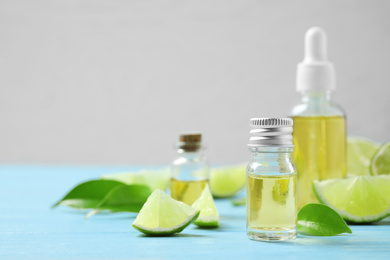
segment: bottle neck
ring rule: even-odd
[[[302,102],[305,103],[319,103],[330,102],[331,100],[331,91],[306,91],[302,92]]]
[[[180,157],[185,157],[183,158],[190,159],[199,158],[203,157],[203,151],[202,149],[187,151],[189,150],[181,149],[179,148],[177,151]]]
[[[331,116],[338,117],[344,117],[345,114],[341,107],[340,107],[331,100],[331,91],[329,90],[327,91],[307,91],[301,92],[302,96],[301,100],[293,109],[291,113],[291,117],[312,117],[323,116],[327,117]]]
[[[252,161],[274,161],[287,160],[291,160],[294,149],[293,147],[250,147]]]

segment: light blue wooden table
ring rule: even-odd
[[[95,216],[85,220],[82,213],[63,207],[51,210],[50,206],[76,184],[86,180],[97,178],[102,174],[139,169],[135,167],[69,167],[27,166],[9,166],[1,165],[0,170],[0,259],[242,259],[325,259],[329,260],[340,259],[390,259],[390,218],[372,225],[357,225],[351,226],[353,233],[334,237],[312,237],[299,235],[297,239],[291,242],[279,243],[269,243],[255,242],[248,239],[245,232],[245,207],[233,207],[228,200],[217,200],[216,204],[221,216],[221,225],[220,229],[204,230],[192,225],[179,234],[171,237],[147,237],[130,227],[137,214],[131,213],[105,214]]]

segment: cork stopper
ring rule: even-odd
[[[180,135],[180,142],[186,142],[190,143],[197,142],[201,142],[201,134],[184,134]]]
[[[181,134],[179,137],[179,144],[178,148],[183,150],[187,152],[193,152],[198,151],[201,147],[201,134],[197,133],[193,134]]]

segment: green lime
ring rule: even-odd
[[[129,185],[132,184],[140,184],[147,185],[152,191],[158,188],[164,190],[168,187],[170,178],[170,173],[169,168],[162,168],[164,169],[152,170],[142,170],[138,172],[133,172],[121,173],[101,175],[101,179],[106,179],[119,181]]]
[[[370,170],[372,175],[378,175],[385,174],[390,175],[390,142],[388,142],[380,146],[380,147],[376,152],[372,158],[370,166]]]
[[[218,227],[219,225],[219,215],[211,193],[208,185],[207,183],[205,187],[203,190],[201,195],[192,205],[193,208],[200,210],[200,214],[198,218],[195,220],[194,224],[195,224],[201,227]]]
[[[210,171],[210,189],[212,193],[215,197],[229,197],[234,195],[238,192],[245,186],[246,178],[246,170],[247,164],[237,165],[228,167],[212,168]]]
[[[349,137],[347,140],[347,176],[365,175],[369,175],[369,168],[371,159],[375,152],[379,148],[379,144],[371,140],[365,138],[357,137]]]
[[[336,211],[345,219],[351,222],[358,223],[367,223],[381,220],[390,214],[390,175],[382,175],[380,176],[356,176],[352,178],[340,179],[333,179],[313,182],[313,189],[319,201],[327,205]]]
[[[174,200],[163,191],[157,188],[149,197],[140,211],[133,223],[132,226],[139,231],[148,235],[160,236],[163,235],[169,235],[180,232],[198,217],[200,211],[191,207],[184,203]]]

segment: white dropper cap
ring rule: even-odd
[[[305,39],[305,56],[303,62],[299,63],[297,69],[296,88],[298,92],[311,91],[330,91],[335,89],[336,84],[334,67],[332,63],[327,60],[327,43],[326,34],[324,30],[318,27],[312,27],[306,32]]]

